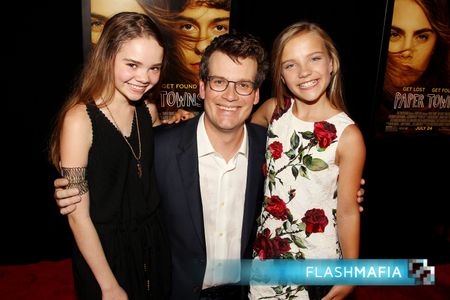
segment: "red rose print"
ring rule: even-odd
[[[305,214],[305,215],[301,220],[306,224],[306,228],[305,230],[308,235],[312,233],[323,232],[328,223],[328,219],[325,214],[323,209],[319,209],[315,208],[308,210]]]
[[[314,134],[317,140],[318,140],[319,146],[321,148],[326,148],[337,138],[335,125],[324,121],[321,122],[316,122],[314,125]]]
[[[277,104],[272,115],[271,122],[275,120],[277,120],[288,110],[291,105],[291,98],[289,97],[285,97],[284,100],[284,109],[280,109],[282,108],[278,105]]]
[[[262,169],[264,177],[267,177],[267,166],[266,161],[263,165]]]
[[[283,150],[283,146],[280,142],[276,141],[271,144],[270,143],[269,147],[268,147],[271,154],[271,155],[275,160],[280,158]]]
[[[260,259],[267,259],[273,257],[273,252],[270,246],[270,242],[269,240],[270,234],[270,230],[268,229],[264,229],[262,233],[258,232],[255,242],[254,246],[254,250],[257,254]]]
[[[278,258],[283,254],[287,252],[291,249],[289,244],[287,240],[282,238],[278,236],[276,236],[270,241],[274,250],[274,257],[272,258]]]
[[[289,244],[286,240],[281,238],[277,236],[270,240],[270,230],[266,228],[262,232],[258,233],[255,242],[254,246],[254,250],[257,254],[259,258],[263,260],[266,259],[278,258],[285,253],[291,249]]]
[[[285,202],[280,198],[277,196],[273,196],[269,198],[267,198],[265,205],[265,210],[267,211],[273,216],[277,219],[282,220],[286,220],[289,212],[289,210],[286,206]]]

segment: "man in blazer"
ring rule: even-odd
[[[167,230],[172,253],[172,290],[171,299],[199,299],[203,284],[207,261],[213,259],[207,255],[205,236],[204,207],[203,202],[215,200],[202,197],[199,170],[199,154],[197,146],[197,128],[204,119],[198,117],[173,127],[158,129],[155,138],[155,168],[161,200],[163,220]],[[240,183],[246,187],[242,199],[243,213],[241,217],[242,226],[240,244],[233,245],[233,241],[229,241],[231,247],[239,247],[240,258],[251,258],[253,241],[256,234],[256,218],[261,208],[263,196],[263,177],[262,166],[264,162],[264,150],[266,138],[265,130],[257,125],[246,124],[248,147],[248,164],[246,174],[246,182]],[[241,292],[246,296],[245,291]]]
[[[201,60],[199,92],[204,102],[204,113],[198,117],[175,126],[157,128],[155,135],[155,169],[161,200],[163,220],[167,230],[172,252],[172,299],[237,299],[246,297],[245,288],[229,285],[239,280],[239,276],[232,279],[223,278],[225,271],[221,270],[219,260],[238,260],[242,258],[251,258],[252,246],[256,232],[256,218],[262,206],[264,177],[262,170],[266,137],[266,128],[244,122],[249,118],[253,107],[259,100],[259,87],[264,79],[267,67],[264,50],[253,36],[241,34],[227,34],[215,39],[206,50]]]

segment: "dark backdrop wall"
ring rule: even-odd
[[[23,3],[15,1],[8,1],[11,6],[4,10],[4,14],[11,15],[7,26],[1,31],[8,36],[2,38],[2,48],[8,52],[2,59],[7,64],[2,69],[3,77],[7,80],[2,85],[6,90],[6,94],[2,92],[2,102],[6,109],[2,111],[4,126],[4,135],[2,145],[4,155],[2,163],[3,177],[0,215],[0,263],[25,263],[48,259],[58,259],[69,255],[70,232],[64,217],[60,216],[52,196],[52,182],[56,175],[54,169],[47,163],[46,148],[50,130],[55,114],[66,97],[74,78],[82,64],[81,7],[80,1],[66,1],[48,0]]]
[[[384,27],[386,0],[364,1],[364,8],[360,1],[290,1],[264,2],[253,0],[233,1],[231,27],[260,36],[269,51],[277,32],[296,20],[306,19],[322,24],[336,42],[341,55],[347,101],[351,115],[360,126],[366,139],[368,153],[364,177],[367,181],[362,226],[362,256],[369,258],[429,258],[432,263],[450,262],[448,233],[449,219],[445,209],[448,198],[448,176],[441,176],[450,168],[449,149],[449,137],[402,137],[374,139],[371,129],[372,112],[376,102],[379,57]],[[71,234],[64,217],[60,216],[53,199],[52,181],[58,175],[47,162],[46,151],[48,137],[54,116],[70,90],[74,78],[82,65],[81,1],[36,1],[26,6],[10,8],[17,21],[9,24],[8,38],[3,42],[7,50],[5,75],[7,92],[2,99],[7,108],[3,118],[6,136],[3,140],[5,180],[2,184],[3,191],[0,221],[0,264],[15,264],[64,258],[70,255]],[[262,87],[262,99],[270,97],[270,81]]]

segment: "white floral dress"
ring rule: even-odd
[[[342,257],[337,237],[336,223],[337,183],[339,169],[335,162],[336,151],[340,136],[347,126],[354,123],[344,112],[339,113],[326,120],[319,122],[304,122],[292,114],[293,100],[286,99],[286,111],[275,111],[269,126],[266,150],[266,164],[263,169],[266,173],[265,190],[265,197],[262,211],[258,221],[258,230],[253,252],[254,259],[334,259]],[[251,285],[249,299],[309,299],[308,295],[303,286]]]

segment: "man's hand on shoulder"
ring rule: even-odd
[[[62,215],[67,215],[76,210],[76,204],[81,201],[81,197],[79,194],[79,190],[75,188],[68,189],[64,189],[69,183],[66,178],[59,178],[54,181],[55,192],[54,193],[54,197]]]

